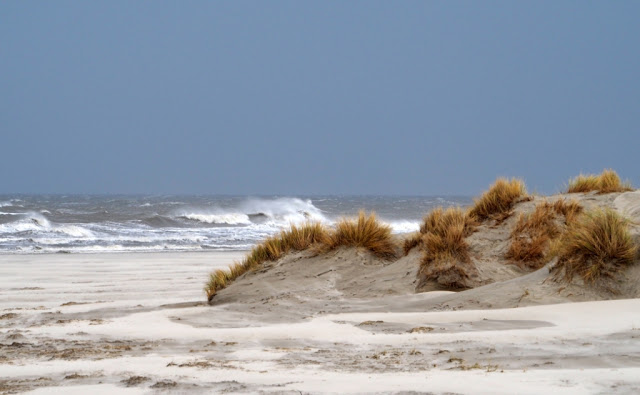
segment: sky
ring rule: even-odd
[[[550,193],[561,191],[571,176],[610,168],[640,187],[640,2],[568,1],[135,1],[110,1],[0,2],[0,193],[278,194],[283,195],[343,194],[384,195],[475,195],[488,187],[498,176],[522,177],[531,191]]]

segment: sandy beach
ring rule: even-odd
[[[36,393],[142,393],[165,392],[295,393],[306,392],[347,393],[395,392],[454,393],[555,393],[635,393],[640,387],[640,299],[545,305],[506,309],[458,310],[445,307],[454,293],[440,291],[406,295],[399,292],[374,298],[337,292],[329,298],[313,299],[313,292],[301,293],[287,302],[273,303],[266,294],[262,302],[248,303],[221,300],[210,306],[204,301],[201,281],[212,268],[224,266],[241,257],[242,253],[147,253],[143,254],[86,254],[0,255],[0,305],[1,313],[0,392],[5,393],[27,392]],[[348,258],[358,268],[358,252],[343,250],[324,260],[330,266]],[[313,270],[324,271],[321,263]],[[290,263],[302,258],[291,256]]]

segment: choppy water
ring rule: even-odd
[[[330,225],[340,218],[357,214],[359,209],[376,212],[381,220],[391,225],[395,233],[403,233],[417,230],[422,216],[435,206],[468,205],[472,199],[464,197],[396,197],[368,196],[263,197],[259,198],[208,196],[90,196],[0,195],[0,253],[73,252],[192,250],[246,250],[256,243],[292,224],[316,219]]]

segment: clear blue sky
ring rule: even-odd
[[[0,193],[199,193],[236,194],[477,194],[499,176],[523,176],[530,190],[557,192],[571,175],[611,167],[638,186],[640,174],[640,2],[540,1],[398,1],[106,1],[2,1],[0,7]]]

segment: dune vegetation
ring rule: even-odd
[[[529,214],[521,214],[511,233],[511,243],[505,257],[522,267],[533,269],[540,269],[550,258],[550,243],[552,239],[560,235],[563,230],[557,222],[558,216],[563,216],[565,225],[571,223],[582,210],[582,206],[574,200],[568,202],[563,199],[558,199],[553,204],[547,201],[537,204],[533,212]]]
[[[405,238],[403,242],[403,251],[405,256],[408,255],[411,250],[421,244],[423,235],[421,232],[415,232]]]
[[[403,245],[405,256],[409,253],[411,249],[415,248],[423,243],[427,234],[432,234],[445,239],[451,239],[451,235],[456,232],[455,227],[462,224],[463,237],[467,237],[474,231],[477,224],[475,220],[469,216],[467,212],[458,207],[451,207],[444,209],[441,207],[437,207],[424,217],[419,231],[406,238]]]
[[[558,254],[559,259],[553,269],[557,275],[562,275],[566,281],[570,282],[577,274],[587,283],[593,283],[602,278],[611,276],[636,259],[638,250],[629,232],[629,222],[614,211],[609,209],[595,209],[582,215],[577,220],[570,224],[560,242]]]
[[[570,180],[567,190],[567,193],[582,193],[596,191],[601,194],[617,192],[621,192],[632,191],[633,189],[629,182],[623,182],[615,171],[611,169],[605,169],[601,174],[597,175],[590,174],[586,175],[581,174],[578,176]]]
[[[474,224],[466,212],[457,207],[450,207],[445,210],[439,208],[431,212],[426,218],[421,230],[424,235],[423,240],[426,252],[424,262],[428,263],[433,261],[437,261],[439,257],[450,256],[456,257],[462,260],[468,260],[468,247],[464,239],[473,232]]]
[[[489,189],[482,194],[480,198],[475,199],[473,207],[469,210],[469,215],[476,220],[481,221],[492,219],[500,220],[505,218],[510,214],[511,210],[516,203],[527,196],[525,184],[522,180],[514,178],[510,180],[505,178],[499,178]]]
[[[218,291],[225,288],[236,279],[248,271],[254,270],[269,261],[276,261],[289,252],[311,249],[316,253],[324,253],[341,246],[365,248],[379,258],[388,259],[396,258],[397,247],[391,234],[392,232],[390,227],[379,222],[373,212],[367,216],[365,212],[361,211],[356,219],[344,219],[336,224],[335,229],[329,229],[317,222],[312,222],[297,226],[293,224],[286,230],[275,236],[270,237],[252,248],[243,261],[232,264],[228,269],[219,269],[211,273],[204,289],[210,302]]]
[[[557,199],[552,205],[553,210],[558,214],[564,216],[565,224],[568,225],[573,222],[584,209],[582,205],[578,201],[574,199],[568,201],[564,199]]]
[[[344,219],[340,221],[335,225],[335,229],[329,232],[326,242],[319,246],[320,251],[328,251],[342,246],[351,247],[360,247],[370,251],[376,256],[383,259],[392,259],[396,257],[398,248],[392,236],[392,230],[390,226],[380,223],[373,212],[368,217],[364,211],[360,211],[357,219]]]
[[[465,288],[466,281],[475,269],[471,262],[469,254],[469,247],[465,239],[474,231],[476,224],[466,211],[458,207],[451,207],[446,209],[437,208],[430,212],[425,218],[418,234],[408,238],[404,246],[405,254],[412,248],[411,244],[421,245],[423,252],[420,271],[426,279],[435,279],[442,285],[453,288]]]
[[[252,248],[242,262],[237,262],[231,265],[229,270],[219,269],[213,272],[209,275],[209,279],[205,286],[205,291],[209,301],[213,298],[218,291],[225,288],[232,282],[243,274],[260,266],[267,261],[276,261],[285,254],[290,251],[300,251],[305,250],[315,245],[326,243],[329,236],[328,232],[324,226],[317,222],[311,222],[298,226],[292,224],[289,230],[283,231],[278,235],[270,237]]]

